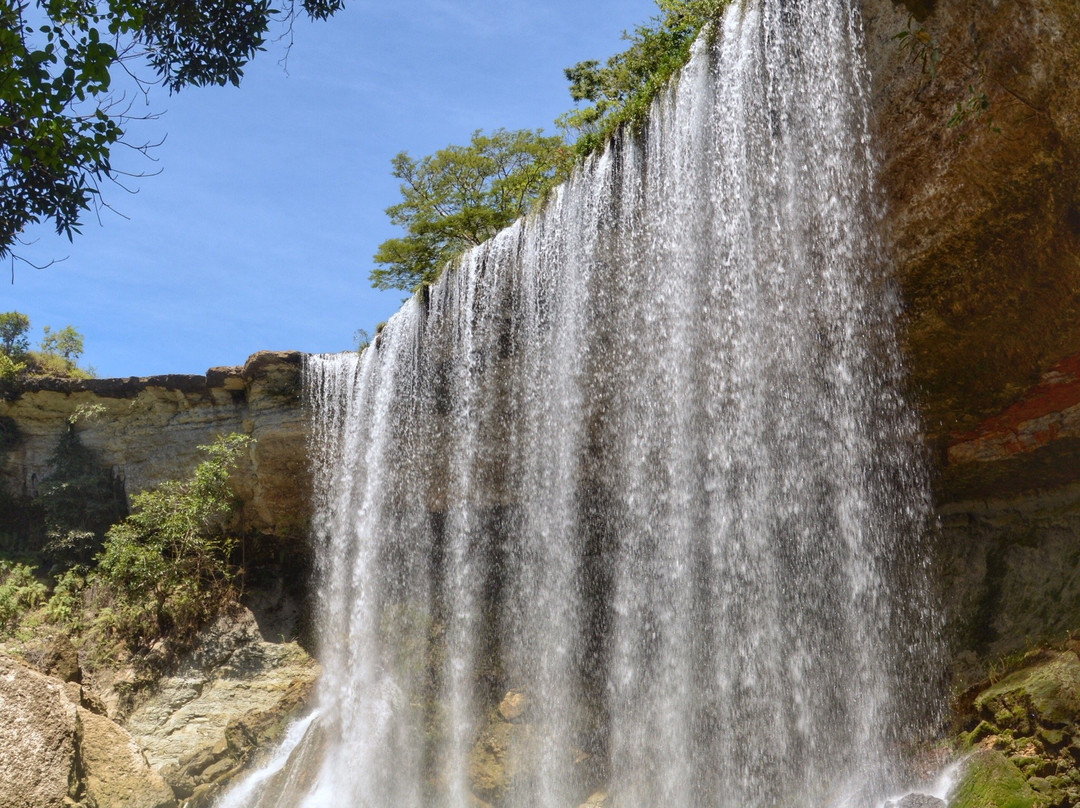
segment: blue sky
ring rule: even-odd
[[[351,347],[355,329],[371,330],[399,307],[405,293],[374,291],[367,277],[377,244],[397,234],[383,212],[398,199],[397,182],[389,174],[392,155],[404,149],[417,158],[452,143],[465,143],[474,129],[542,127],[554,134],[553,118],[571,105],[562,68],[586,58],[602,59],[622,48],[620,33],[656,13],[651,0],[347,0],[346,8],[326,23],[298,22],[286,72],[280,64],[283,46],[274,45],[254,59],[240,88],[192,88],[174,97],[158,92],[145,109],[163,116],[129,131],[132,140],[166,141],[153,152],[156,164],[128,156],[127,167],[161,174],[131,181],[138,194],[105,185],[106,200],[128,219],[103,210],[101,227],[92,213],[71,245],[40,227],[21,254],[41,265],[54,257],[67,259],[41,271],[16,262],[14,283],[0,286],[0,311],[19,310],[30,316],[35,344],[44,326],[74,325],[85,337],[84,361],[102,377],[203,372],[210,366],[240,364],[256,350],[340,351]]]

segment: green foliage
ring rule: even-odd
[[[43,353],[59,356],[66,362],[69,368],[74,368],[77,359],[83,354],[83,336],[71,326],[68,325],[58,331],[54,331],[48,326],[44,327],[40,348]]]
[[[953,63],[959,62],[967,73],[976,77],[969,85],[966,97],[957,101],[946,127],[953,130],[970,122],[983,121],[990,132],[1000,135],[1001,131],[990,112],[991,103],[985,89],[988,80],[984,69],[975,61],[969,62],[944,53],[936,39],[922,26],[916,24],[916,18],[913,14],[908,19],[906,27],[893,36],[901,52],[907,54],[912,61],[920,64],[923,72],[927,73],[932,83],[937,77],[938,64],[949,57]]]
[[[46,604],[46,617],[51,621],[77,631],[83,627],[82,621],[84,600],[83,595],[86,585],[87,571],[85,567],[75,566],[61,574],[54,582],[52,593]]]
[[[661,14],[623,37],[631,43],[628,49],[609,58],[604,65],[594,60],[581,62],[565,70],[573,100],[583,105],[557,118],[556,125],[576,141],[572,151],[560,137],[544,137],[540,130],[510,132],[500,129],[488,136],[476,131],[468,146],[450,146],[418,161],[403,152],[393,159],[393,175],[401,181],[402,202],[387,209],[392,223],[406,229],[406,236],[383,242],[373,259],[378,266],[370,274],[374,287],[414,291],[434,281],[445,265],[468,248],[478,245],[529,211],[532,205],[567,174],[575,155],[582,157],[600,146],[620,125],[642,121],[655,95],[687,61],[692,42],[707,23],[715,19],[732,0],[656,0]]]
[[[70,362],[58,354],[32,350],[26,355],[24,376],[43,376],[78,379],[93,378],[92,370],[85,370]]]
[[[29,340],[27,336],[30,326],[30,321],[28,316],[15,310],[10,312],[0,313],[0,351],[13,363],[24,355],[29,348]]]
[[[995,125],[993,118],[989,113],[990,107],[990,102],[984,90],[972,84],[968,88],[968,97],[956,103],[953,113],[948,122],[948,128],[956,128],[969,121],[977,121],[985,117],[985,124],[990,131],[1000,135],[1001,129]]]
[[[354,348],[358,353],[362,353],[371,343],[371,338],[366,329],[360,328],[355,331],[353,335],[353,342]]]
[[[124,521],[110,528],[95,574],[112,598],[109,616],[117,633],[134,646],[164,635],[188,637],[235,595],[229,557],[236,539],[225,530],[225,520],[234,507],[234,499],[228,483],[229,474],[251,441],[245,436],[234,434],[219,438],[213,445],[201,447],[209,456],[186,480],[168,482],[132,497],[132,512]]]
[[[15,563],[0,560],[0,637],[8,634],[26,612],[40,605],[44,602],[47,591],[45,586],[34,577],[32,568],[24,564]]]
[[[893,40],[897,42],[897,47],[913,61],[920,63],[923,71],[928,73],[932,81],[936,78],[937,67],[943,56],[940,47],[927,30],[920,25],[916,25],[916,18],[912,14],[908,19],[906,27],[893,36]]]
[[[81,215],[100,199],[100,181],[118,176],[111,162],[111,148],[124,141],[132,117],[130,100],[114,87],[112,73],[122,71],[132,76],[142,92],[159,83],[173,93],[189,85],[239,84],[248,61],[264,46],[265,35],[275,18],[291,26],[301,9],[313,19],[326,19],[343,5],[337,0],[195,0],[0,0],[0,259],[9,255],[27,227],[51,220],[57,232],[71,239],[80,229]],[[149,147],[126,143],[143,152]]]
[[[641,123],[654,97],[688,60],[692,43],[705,25],[719,16],[731,0],[656,0],[661,13],[646,24],[637,26],[632,32],[622,35],[631,44],[627,49],[610,57],[603,65],[596,59],[580,62],[564,71],[570,85],[570,94],[574,101],[585,104],[560,116],[555,123],[571,138],[576,138],[575,149],[580,156],[599,148],[621,125]]]
[[[393,160],[393,176],[401,180],[402,201],[386,210],[393,224],[405,228],[408,235],[383,242],[373,259],[379,266],[370,273],[375,288],[414,290],[433,281],[446,263],[466,249],[478,245],[529,211],[532,204],[553,183],[562,179],[567,163],[567,152],[561,137],[544,137],[541,130],[508,131],[500,129],[488,135],[476,130],[468,146],[450,146],[418,161],[402,151]]]
[[[6,353],[0,352],[0,391],[12,387],[15,383],[20,373],[25,370],[26,366],[25,362],[16,362]]]
[[[70,324],[56,331],[45,325],[38,352],[29,350],[29,340],[27,334],[30,328],[30,321],[27,315],[15,311],[0,313],[0,391],[14,388],[19,377],[23,374],[80,378],[90,378],[92,373],[77,367],[77,361],[83,352],[83,336]],[[3,255],[2,236],[0,234],[0,256]],[[0,131],[4,121],[0,115]],[[0,84],[4,79],[0,73]]]

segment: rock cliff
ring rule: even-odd
[[[1080,227],[1080,88],[1073,69],[1080,61],[1080,8],[1066,0],[1034,0],[1021,4],[967,0],[863,0],[875,130],[887,216],[886,240],[905,307],[904,338],[913,397],[921,406],[933,460],[940,525],[938,561],[956,673],[961,682],[979,677],[987,662],[1080,626]]]
[[[908,311],[907,344],[914,384],[924,403],[927,429],[936,436],[967,429],[1011,402],[1057,362],[1080,351],[1080,163],[1080,83],[1075,81],[1075,65],[1080,63],[1080,10],[1071,0],[1032,0],[1022,3],[976,0],[865,0],[864,5],[876,132],[889,217],[889,245]]]
[[[80,380],[44,379],[30,381],[14,396],[0,400],[0,484],[11,496],[33,498],[53,470],[51,461],[61,436],[73,420],[80,441],[121,478],[128,495],[168,479],[183,477],[202,459],[198,446],[211,443],[216,435],[237,432],[254,438],[248,457],[234,475],[233,485],[242,502],[241,529],[290,539],[304,537],[309,514],[306,452],[307,430],[301,407],[302,354],[263,352],[251,356],[243,367],[212,368],[203,376],[166,375],[145,378]]]

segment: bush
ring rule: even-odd
[[[86,585],[86,568],[77,566],[66,571],[56,579],[51,596],[46,604],[46,617],[51,621],[77,631],[83,627],[83,595]]]
[[[44,602],[47,591],[46,587],[33,576],[34,569],[24,564],[0,561],[0,636],[10,633],[24,614]]]
[[[564,70],[573,100],[585,104],[560,116],[555,123],[572,139],[576,138],[575,151],[582,157],[602,146],[613,133],[623,125],[639,125],[644,119],[654,97],[689,59],[691,44],[706,24],[718,18],[731,0],[656,0],[661,13],[648,24],[636,26],[632,33],[624,33],[624,39],[631,44],[627,49],[610,57],[603,65],[597,60],[584,61]]]
[[[93,578],[103,584],[104,594],[97,596],[108,600],[109,614],[116,632],[133,646],[144,645],[166,635],[182,640],[190,638],[199,627],[219,613],[223,606],[235,599],[234,574],[228,562],[236,539],[226,529],[226,520],[236,504],[227,480],[241,453],[251,444],[248,437],[236,434],[218,438],[214,445],[199,447],[209,455],[186,480],[168,482],[132,497],[132,514],[109,530]]]

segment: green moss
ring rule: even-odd
[[[1037,731],[1037,736],[1043,744],[1052,747],[1057,747],[1063,744],[1066,739],[1064,731],[1042,728]]]
[[[965,764],[963,776],[954,791],[949,808],[1034,808],[1037,802],[1036,794],[1026,782],[1018,768],[1000,752],[989,750],[980,750],[972,755]]]
[[[997,735],[999,731],[997,727],[987,721],[983,720],[971,731],[962,735],[961,740],[962,745],[966,748],[970,748],[984,738]]]
[[[1014,716],[1014,724],[1032,720],[1051,726],[1061,726],[1072,722],[1080,713],[1080,661],[1074,652],[1066,651],[1047,663],[1019,670],[989,688],[976,698],[975,707],[982,714],[998,714],[1005,710]]]

